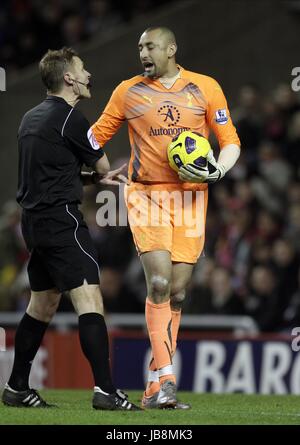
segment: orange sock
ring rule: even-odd
[[[147,326],[152,349],[156,370],[172,364],[172,342],[170,329],[171,327],[171,318],[172,318],[170,306],[170,301],[159,304],[152,303],[148,297],[146,301],[145,313]]]
[[[177,341],[177,339],[179,328],[181,317],[181,310],[179,311],[171,311],[172,319],[171,331],[172,345],[172,357],[173,357],[176,351]],[[172,381],[176,384],[176,378],[174,374],[169,374],[159,377],[159,383],[161,384],[165,381],[167,380]]]
[[[152,356],[149,364],[149,368],[147,368],[151,371],[157,371],[156,365],[154,359],[152,354]]]
[[[172,319],[171,331],[172,343],[172,357],[173,357],[176,351],[177,344],[177,340],[180,323],[181,317],[181,310],[177,311],[171,311]],[[156,371],[157,369],[154,359],[152,354],[151,360],[150,358],[149,369],[151,371]]]
[[[157,371],[157,369],[154,359],[153,354],[152,352],[151,358],[149,364],[149,368],[148,366],[149,371]]]
[[[177,340],[180,323],[181,317],[181,310],[177,311],[172,311],[172,325],[171,329],[172,339],[172,357],[175,354],[177,345]]]

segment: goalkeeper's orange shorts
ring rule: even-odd
[[[206,214],[208,197],[208,189],[202,190],[195,189],[187,191],[182,184],[161,184],[147,185],[139,183],[132,183],[125,187],[125,197],[128,213],[128,218],[136,248],[139,254],[156,250],[168,250],[171,254],[171,260],[175,262],[196,263],[204,247]]]

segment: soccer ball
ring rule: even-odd
[[[189,131],[182,131],[179,135],[172,139],[172,141],[169,145],[167,151],[168,156],[169,164],[173,170],[178,171],[180,167],[185,165],[190,164],[195,167],[206,167],[207,163],[206,157],[208,153],[211,148],[209,141],[200,134],[195,132]]]

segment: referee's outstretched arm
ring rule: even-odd
[[[110,169],[110,165],[107,157],[105,153],[103,156],[103,157],[98,160],[95,164],[94,168],[96,172],[97,173],[102,176],[106,175],[109,171]]]

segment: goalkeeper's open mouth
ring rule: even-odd
[[[143,62],[143,65],[146,73],[148,74],[152,72],[154,70],[155,66],[152,62]]]

